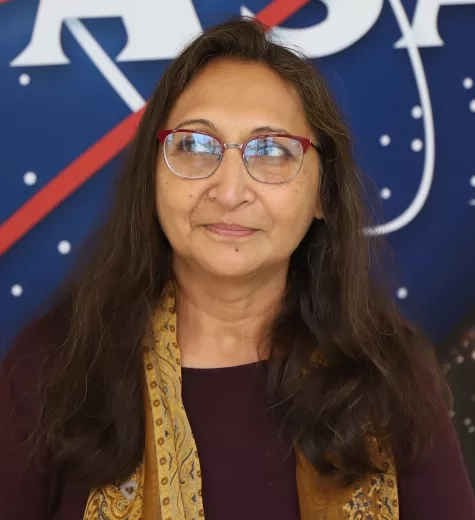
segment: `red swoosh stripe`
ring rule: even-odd
[[[121,151],[125,148],[133,136],[140,120],[143,109],[135,113],[131,114],[71,163],[20,208],[0,226],[0,255],[4,253],[57,206],[97,172]],[[280,24],[311,0],[275,0],[258,13],[256,18],[270,27]]]
[[[273,27],[282,23],[288,18],[304,6],[310,2],[310,0],[274,0],[259,12],[256,16],[256,18],[269,27]]]

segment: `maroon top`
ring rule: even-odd
[[[295,475],[295,461],[292,454],[287,458],[289,441],[278,437],[278,430],[265,402],[266,363],[262,362],[236,367],[213,369],[183,368],[183,399],[199,451],[203,477],[203,499],[207,520],[263,520],[299,520],[299,511]],[[30,460],[30,451],[26,439],[36,423],[40,403],[35,392],[38,371],[46,354],[41,348],[55,341],[64,330],[64,321],[55,317],[41,320],[27,330],[7,354],[0,371],[0,520],[82,520],[89,490],[74,487],[70,482],[60,479],[46,450],[34,460]],[[475,503],[454,429],[445,417],[434,417],[434,421],[447,421],[446,435],[439,440],[433,453],[398,475],[401,520],[475,520]]]

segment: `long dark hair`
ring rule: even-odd
[[[44,381],[41,430],[60,467],[90,488],[126,478],[142,459],[144,447],[143,373],[141,343],[149,325],[151,312],[160,301],[167,282],[172,278],[170,245],[160,227],[155,210],[155,169],[159,147],[156,136],[177,99],[196,74],[214,59],[221,58],[260,63],[274,70],[297,91],[307,118],[320,143],[322,221],[315,221],[291,258],[286,296],[272,329],[272,350],[268,359],[270,404],[276,409],[282,427],[309,460],[323,474],[338,473],[347,482],[377,468],[364,443],[368,432],[390,442],[398,461],[409,461],[431,445],[430,420],[435,407],[441,386],[437,365],[424,339],[400,315],[379,280],[375,283],[369,273],[372,239],[361,232],[366,224],[360,199],[361,179],[353,160],[349,132],[320,74],[297,53],[271,41],[264,26],[251,20],[233,20],[207,30],[187,46],[165,72],[147,106],[130,148],[109,218],[96,237],[85,269],[81,270],[68,297],[68,333],[55,352],[53,376]],[[339,461],[337,469],[327,460],[329,454]],[[317,351],[322,354],[323,364],[314,356]]]

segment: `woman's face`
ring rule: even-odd
[[[287,269],[290,257],[306,233],[313,219],[322,217],[318,197],[319,181],[319,165],[316,150],[310,146],[306,153],[299,173],[292,180],[279,184],[267,184],[254,180],[245,168],[240,149],[227,148],[218,169],[208,178],[193,180],[178,177],[169,169],[160,150],[156,172],[156,199],[159,221],[173,249],[175,265],[183,262],[193,269],[197,267],[218,276],[243,276],[257,273],[268,274],[277,268]],[[173,129],[190,120],[205,120],[209,122],[187,122],[183,128],[205,132],[219,138],[226,143],[243,143],[251,136],[284,130],[293,135],[316,140],[301,108],[297,94],[270,69],[260,64],[248,64],[220,59],[211,63],[194,79],[181,95],[172,110],[164,128]],[[253,229],[248,233],[223,229],[224,224]],[[267,131],[254,131],[267,126]]]

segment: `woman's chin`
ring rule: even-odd
[[[259,272],[263,268],[263,264],[254,258],[246,259],[244,254],[239,258],[232,258],[232,255],[218,256],[207,256],[204,258],[197,259],[197,267],[201,270],[211,275],[219,277],[231,278],[236,277],[242,278]],[[239,256],[237,252],[235,256]]]
[[[229,263],[225,265],[221,264],[221,265],[213,262],[205,266],[206,271],[210,274],[218,277],[229,278],[242,278],[253,274],[259,271],[259,266],[255,265],[251,265],[242,263]]]

